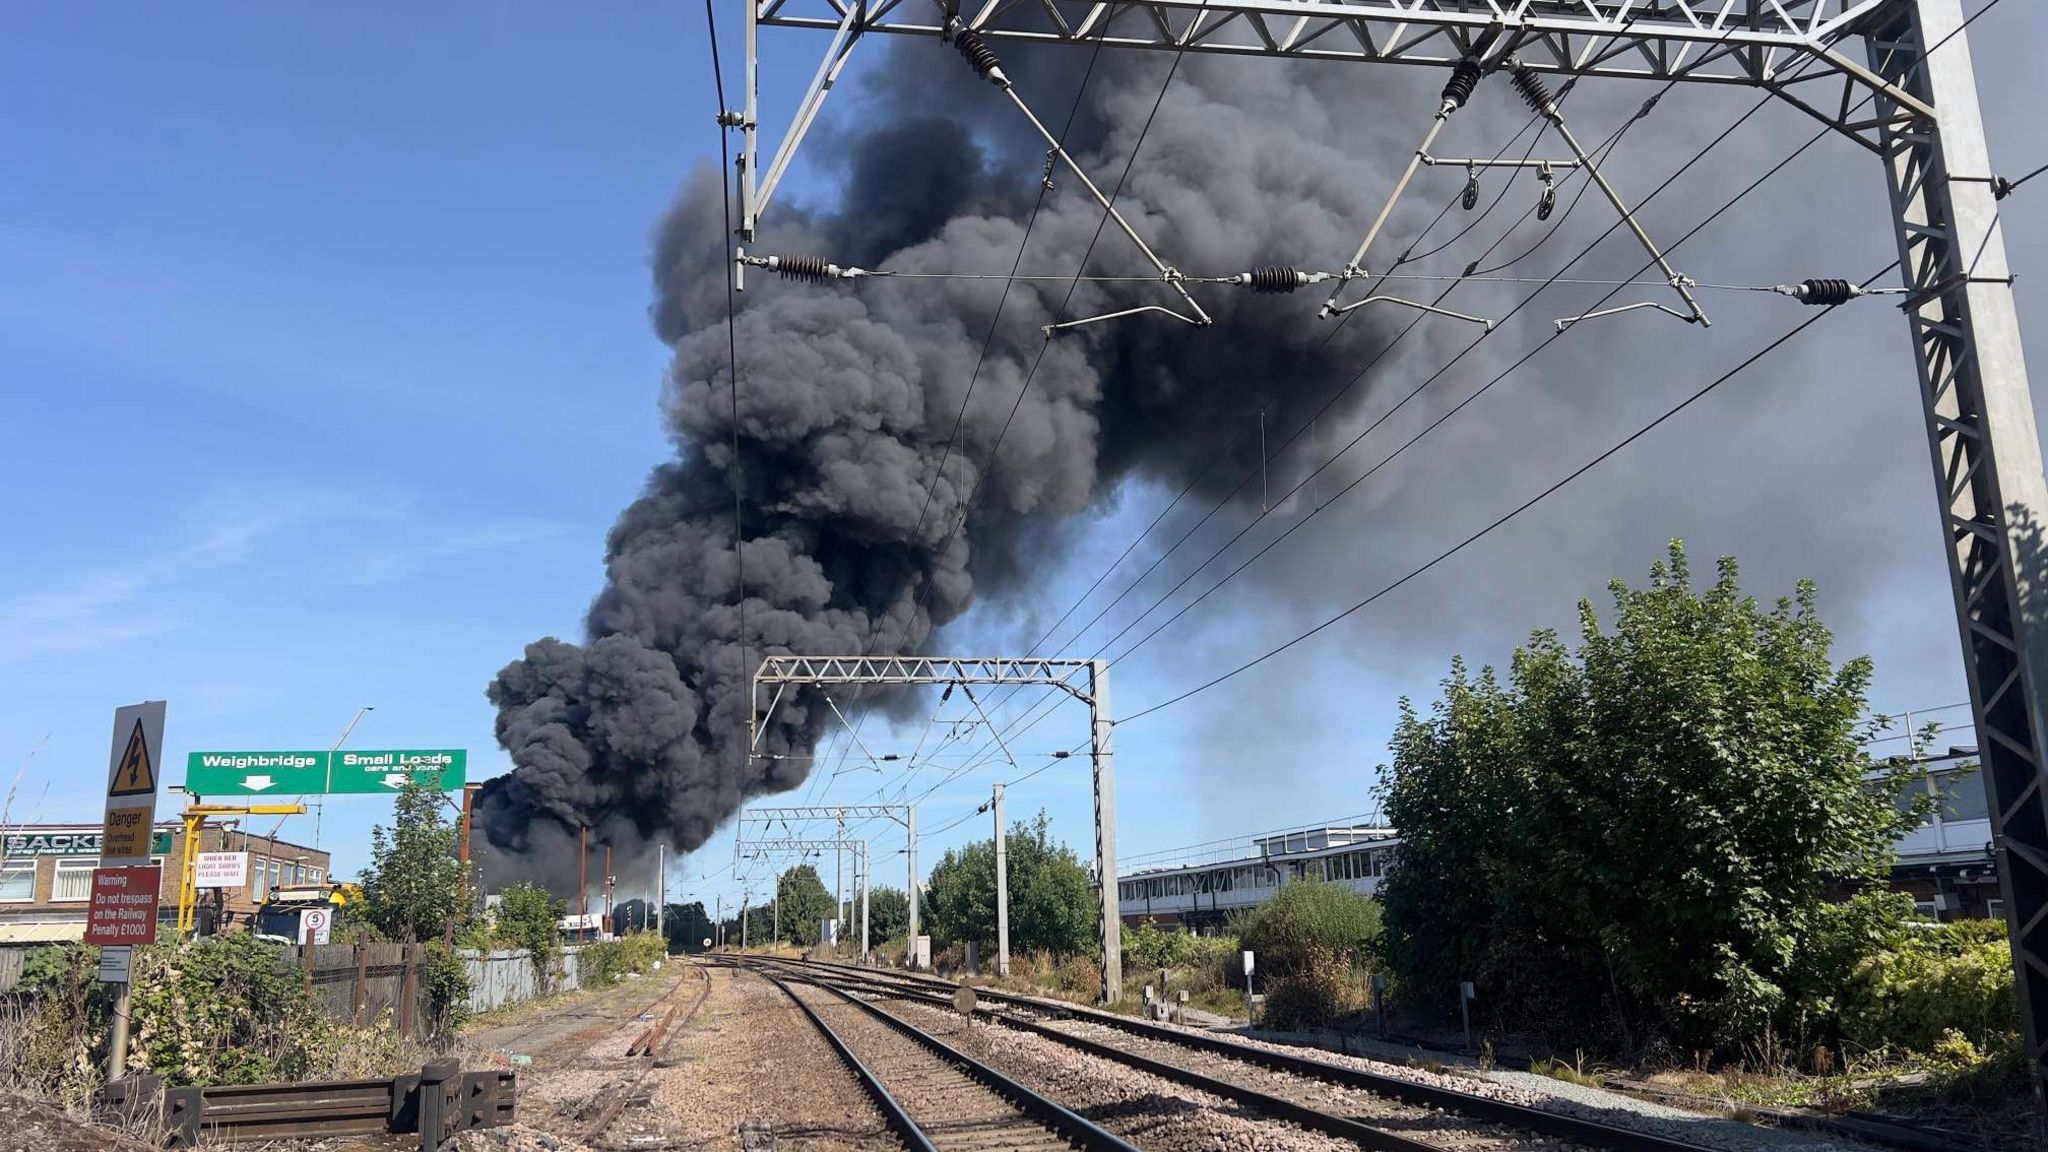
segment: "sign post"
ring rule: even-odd
[[[298,942],[302,945],[323,945],[329,943],[333,913],[327,908],[316,907],[307,909],[301,916]],[[306,967],[312,968],[309,960]]]
[[[150,701],[117,709],[114,720],[100,866],[94,869],[85,940],[118,951],[112,958],[102,954],[101,978],[119,980],[109,1046],[108,1079],[118,1079],[125,1073],[131,1014],[131,986],[128,982],[128,948],[154,940],[161,883],[160,870],[152,865],[153,827],[161,775],[165,701]]]

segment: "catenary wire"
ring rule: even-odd
[[[1094,615],[1075,635],[1084,635],[1110,611],[1141,584],[1236,496],[1260,470],[1255,468],[1248,471],[1233,490],[1215,502],[1199,521],[1190,527]],[[1224,451],[1211,456],[1210,462],[1127,547],[1031,649],[1034,653],[1086,600],[1173,508],[1243,441],[1246,434],[1241,433]],[[1341,388],[1327,397],[1317,411],[1296,426],[1295,430],[1272,452],[1267,454],[1262,464],[1284,453],[1315,426],[1320,419],[1345,395],[1368,375],[1372,368],[1393,351],[1422,323],[1424,316],[1418,314]],[[1460,277],[1431,277],[1408,273],[1403,279],[1450,281],[1448,286],[1436,296],[1432,304],[1441,304],[1458,285]],[[1481,255],[1482,260],[1507,239],[1514,229],[1534,211],[1532,206],[1517,223],[1495,240]],[[1319,351],[1337,334],[1334,327],[1312,351]],[[1615,131],[1601,147],[1617,139],[1633,119]],[[1496,160],[1512,147],[1515,137],[1494,153]],[[1003,702],[1007,703],[1020,689],[1013,689]],[[1337,328],[1351,316],[1347,312],[1338,322]],[[1505,184],[1494,202],[1505,195]],[[1457,202],[1456,195],[1446,205]]]
[[[1266,547],[1262,549],[1252,557],[1246,563],[1241,565],[1221,581],[1211,587],[1187,605],[1185,605],[1170,618],[1154,629],[1138,642],[1127,649],[1115,658],[1120,661],[1124,656],[1127,656],[1137,648],[1158,634],[1165,626],[1169,625],[1176,619],[1177,619],[1196,603],[1198,603],[1231,577],[1242,571],[1252,560],[1256,560],[1261,555],[1268,551],[1282,539],[1291,534],[1294,529],[1300,527],[1308,518],[1312,518],[1315,514],[1315,511],[1320,511],[1322,507],[1327,507],[1327,502],[1312,512],[1287,530],[1280,538],[1268,543]],[[1772,98],[1771,94],[1767,93],[1739,119],[1713,141],[1711,141],[1701,153],[1678,170],[1669,178],[1639,204],[1637,206],[1638,208],[1647,203],[1659,193],[1681,174],[1689,168],[1714,147],[1727,138],[1733,131],[1737,127],[1748,119],[1770,102]],[[1833,130],[1832,128],[1824,128],[1813,137],[1809,139],[1790,155],[1780,162],[1737,196],[1736,200],[1740,199],[1755,187],[1798,157],[1802,153],[1815,144],[1821,139],[1825,138],[1827,134]],[[1957,28],[1953,30],[1926,50],[1923,55],[1923,59],[1934,51],[1938,50],[1956,36],[1960,34],[1979,19],[1997,7],[2001,0],[1990,0],[1990,2],[1969,17]],[[1672,245],[1670,250],[1674,250],[1680,244],[1682,244],[1694,234],[1709,223],[1715,218],[1732,206],[1735,201],[1730,201],[1714,214],[1697,226],[1676,244]],[[1045,717],[1041,716],[1032,720],[1021,728],[1016,729],[1010,734],[1013,739],[1034,726]],[[1427,428],[1425,428],[1423,434],[1427,433],[1429,429],[1434,427],[1441,423],[1443,419],[1454,413],[1458,409],[1454,408],[1451,412],[1447,413],[1434,422]],[[1137,619],[1142,620],[1145,615],[1149,615],[1152,610],[1157,608],[1159,604],[1163,602],[1164,596],[1159,600],[1155,601],[1153,605],[1140,615]],[[1866,96],[1863,101],[1858,104],[1856,109],[1851,111],[1859,110],[1873,100],[1875,96]],[[1596,245],[1604,240],[1607,235],[1611,234],[1615,227],[1618,227],[1618,222],[1617,225],[1611,226],[1600,238],[1595,240]],[[1476,398],[1479,393],[1475,392],[1472,396],[1468,397],[1456,407],[1462,408],[1465,404]],[[1580,256],[1575,258],[1564,266],[1567,270],[1570,267],[1586,254],[1582,252]],[[1554,334],[1551,339],[1547,340],[1534,351],[1540,351],[1542,347],[1546,346],[1556,338]],[[1492,383],[1497,383],[1501,377],[1496,377],[1495,380],[1490,382],[1479,391],[1482,392],[1487,388],[1491,387]],[[1866,289],[1866,291],[1877,292],[1883,292],[1898,291],[1891,289],[1878,289],[1872,290]],[[1258,522],[1258,519],[1263,519],[1264,513],[1262,513],[1260,517],[1252,522],[1252,525],[1247,525],[1247,530]],[[1348,486],[1345,491],[1354,486],[1366,477],[1360,477],[1359,480],[1355,480],[1352,485]],[[1610,292],[1603,298],[1602,303],[1613,296],[1615,292]],[[1373,471],[1376,471],[1388,461],[1382,460],[1380,465],[1375,465]],[[1525,361],[1529,357],[1525,356],[1522,361],[1518,361],[1516,365],[1510,367],[1509,371],[1512,371],[1514,367]],[[1408,445],[1404,444],[1396,449],[1395,456]],[[1241,537],[1245,533],[1241,531],[1230,543],[1234,544],[1237,538]],[[1199,571],[1201,567],[1205,566],[1210,561],[1204,561],[1203,565],[1198,565],[1195,571]],[[1180,585],[1176,585],[1175,591],[1186,582],[1185,577]],[[1219,552],[1211,555],[1210,560],[1214,559],[1215,555],[1219,555],[1221,550]],[[1105,644],[1104,649],[1098,650],[1097,655],[1100,655],[1101,651],[1106,650],[1107,646]],[[1344,450],[1340,450],[1339,455],[1350,447],[1348,444]],[[1123,631],[1128,632],[1130,627],[1128,624]],[[1519,311],[1522,305],[1518,305],[1515,311]],[[1625,131],[1628,125],[1624,123],[1623,130]],[[1645,265],[1643,270],[1647,270],[1650,265]],[[1473,347],[1480,341],[1475,339]],[[1471,345],[1465,350],[1469,353]],[[1116,639],[1112,636],[1111,644]],[[1168,597],[1173,593],[1169,590]],[[1443,370],[1440,369],[1438,374],[1440,375]],[[1542,290],[1542,288],[1538,290],[1539,295]],[[1333,502],[1337,497],[1332,497]],[[1634,123],[1633,119],[1628,123]],[[1391,455],[1386,459],[1392,459]],[[1367,476],[1372,474],[1368,471]],[[1230,546],[1226,543],[1225,548]],[[1296,491],[1300,490],[1298,485]],[[1529,301],[1525,300],[1524,305]],[[1425,381],[1424,386],[1429,382]],[[1340,492],[1339,497],[1344,493]],[[1287,498],[1283,497],[1283,502]],[[1450,367],[1447,363],[1446,368]],[[1432,375],[1431,379],[1436,378]],[[1293,495],[1290,491],[1289,496]],[[1666,85],[1668,90],[1669,84]],[[1534,298],[1533,294],[1530,299]],[[1511,312],[1510,316],[1515,313]],[[1535,353],[1532,351],[1531,356]],[[1463,352],[1460,356],[1462,359]],[[1452,363],[1456,362],[1455,358]],[[1193,572],[1188,575],[1192,576]],[[1413,443],[1412,439],[1409,443]],[[1119,632],[1119,636],[1123,634]]]
[[[1548,489],[1514,512],[1512,512],[1506,517],[1485,529],[1482,529],[1480,535],[1490,532],[1494,527],[1498,527],[1500,523],[1504,523],[1506,519],[1519,514],[1520,511],[1532,506],[1535,502],[1539,501],[1549,494],[1583,473],[1617,451],[1659,424],[1669,417],[1690,404],[1704,394],[1733,376],[1735,373],[1739,372],[1786,341],[1803,331],[1813,323],[1817,321],[1820,315],[1824,315],[1833,311],[1838,305],[1827,307],[1825,312],[1817,314],[1781,337],[1763,350],[1744,362],[1743,364],[1739,365],[1729,373],[1692,396],[1682,402],[1678,407],[1673,409],[1660,417],[1650,425],[1634,434],[1592,461],[1578,471],[1567,477]],[[1191,695],[1203,691],[1217,683],[1219,683],[1224,679],[1234,676],[1267,659],[1273,655],[1277,655],[1279,650],[1284,650],[1285,647],[1290,647],[1295,644],[1306,638],[1306,634],[1291,641],[1281,649],[1270,652],[1254,661],[1250,664],[1242,666],[1229,672],[1218,678],[1198,687],[1183,695],[1172,700],[1166,701],[1147,709],[1142,712],[1129,717],[1125,718],[1125,722],[1137,718],[1137,716],[1150,714],[1179,701],[1180,699],[1184,699]],[[1971,24],[1997,6],[2000,0],[1991,0],[1991,2],[1967,19],[1962,25],[1927,50],[1928,53],[1938,49],[1950,39],[1965,29]],[[1392,590],[1391,586],[1387,589],[1383,589],[1380,593],[1376,593],[1373,598],[1369,598],[1369,600],[1355,606],[1331,621],[1319,626],[1308,635],[1312,635],[1314,631],[1320,631],[1323,627],[1327,627],[1330,623],[1334,623],[1335,619],[1340,619],[1344,616],[1348,616],[1352,612],[1356,611],[1360,607],[1388,591]],[[1479,537],[1475,536],[1460,544],[1454,547],[1451,552],[1445,554],[1437,559],[1432,561],[1425,567],[1432,567],[1436,564],[1456,551],[1460,549]],[[1820,137],[1816,136],[1815,140],[1811,140],[1805,145],[1804,145],[1790,157],[1780,163],[1779,167],[1781,167],[1795,158],[1813,143],[1817,141]],[[1777,170],[1773,168],[1772,172],[1767,172],[1764,177],[1760,177],[1756,183],[1751,185],[1749,189],[1745,189],[1743,193],[1737,195],[1738,200],[1749,191],[1762,182],[1762,180],[1766,179]],[[2048,169],[2038,169],[2033,172],[2031,172],[2024,176],[2018,181],[2014,182],[2012,186],[2016,187],[2019,183],[2023,183],[2027,180],[2032,178],[2043,170],[2048,170]],[[1036,775],[1038,771],[1043,771],[1045,767],[1051,767],[1050,763],[1026,775]],[[1719,137],[1715,142],[1708,145],[1708,149],[1710,149],[1719,142]],[[1708,221],[1703,222],[1699,227],[1703,227],[1713,219],[1711,216]],[[1411,574],[1411,576],[1403,578],[1402,582],[1405,582],[1415,574]],[[1819,135],[1824,136],[1828,130],[1825,130]],[[1128,655],[1131,650],[1127,650],[1123,655]],[[1693,232],[1697,232],[1700,228],[1696,227]],[[1866,97],[1865,104],[1871,98]],[[1881,272],[1876,275],[1883,275],[1885,272]],[[1721,213],[1717,210],[1716,217]],[[1726,206],[1720,211],[1726,211]],[[1891,267],[1896,267],[1896,261]],[[1746,113],[1743,119],[1748,118]],[[1601,239],[1606,238],[1604,233]],[[1546,341],[1544,347],[1550,342]],[[1689,238],[1692,233],[1687,233]],[[1725,132],[1722,138],[1725,138],[1726,134]],[[1601,241],[1595,240],[1596,244]],[[1691,166],[1689,161],[1687,167]],[[1768,102],[1768,95],[1765,102]],[[1752,114],[1756,109],[1752,109]],[[1674,173],[1674,178],[1678,174]],[[1680,171],[1684,171],[1683,167]],[[1682,239],[1679,243],[1683,243]],[[1572,263],[1576,263],[1576,259]],[[1566,267],[1570,267],[1569,263]],[[1133,649],[1137,646],[1133,645]],[[1889,272],[1889,269],[1884,270]]]
[[[1233,678],[1302,643],[1426,573],[1557,492],[1661,425],[1837,310],[1840,305],[1829,305],[1785,332],[1736,365],[1522,503],[1408,573],[1306,631],[1217,676],[1119,720],[1120,725],[1137,721],[1183,702]],[[1865,284],[1899,267],[1896,260],[1861,281]]]
[[[1006,280],[1003,291],[982,342],[975,366],[971,374],[942,458],[928,485],[916,525],[910,534],[910,538],[915,539],[929,513],[936,489],[964,426],[964,419],[973,390],[988,357],[1004,306],[1009,298],[1010,289],[1027,248],[1033,229],[1043,207],[1048,190],[1045,182],[1041,182],[1013,263],[1010,280]],[[1076,120],[1105,41],[1109,22],[1104,21],[1102,34],[1097,37],[1082,77],[1077,86],[1069,112],[1058,137],[1058,145],[1063,148],[1065,139]],[[943,554],[964,519],[974,489],[979,488],[980,478],[978,474],[967,498],[963,500],[961,518],[948,533],[936,551]],[[922,582],[913,616],[922,611],[930,595],[932,582],[927,579]],[[857,739],[860,726],[865,723],[868,711],[863,709],[850,726],[852,738]],[[879,633],[863,643],[861,655],[865,659],[874,649]],[[1028,376],[1011,411],[1012,419],[1029,386],[1030,380]],[[1086,261],[1094,246],[1092,241],[1076,272],[1077,277],[1086,271]],[[826,778],[820,773],[814,773],[821,781],[805,794],[807,802],[816,795],[817,789]],[[989,452],[988,458],[992,463],[1003,438],[1000,434]],[[854,707],[864,686],[856,686],[853,699],[849,701],[849,708]],[[1003,428],[1006,435],[1009,424],[1007,419]],[[1070,300],[1073,290],[1070,285],[1068,296]],[[1045,351],[1042,347],[1039,355],[1041,360]],[[1172,75],[1170,71],[1167,80],[1170,85]],[[1142,146],[1142,133],[1138,142]],[[1096,234],[1099,240],[1101,227]],[[1104,223],[1109,218],[1105,212]],[[1113,206],[1115,197],[1110,199]]]

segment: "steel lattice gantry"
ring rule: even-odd
[[[999,684],[1044,686],[1064,691],[1089,707],[1102,982],[1105,1002],[1114,1004],[1121,996],[1121,922],[1117,878],[1113,777],[1113,740],[1107,662],[1103,660],[916,657],[843,657],[787,655],[764,657],[753,677],[751,741],[757,741],[761,726],[792,685],[859,684],[898,685]],[[914,849],[916,834],[912,808],[909,829],[912,844],[910,910],[913,950],[918,906]],[[819,813],[856,813],[860,808],[822,806]],[[773,684],[775,693],[763,708],[761,689]]]
[[[793,852],[805,854],[827,850],[854,852],[859,865],[858,879],[861,925],[860,955],[865,960],[870,954],[869,924],[870,918],[871,868],[870,841],[865,838],[849,837],[842,834],[831,838],[813,839],[794,837],[768,838],[750,841],[735,839],[735,861],[747,854],[762,856],[769,853],[782,854]],[[780,876],[775,877],[776,938],[779,942],[779,918]],[[838,897],[835,893],[835,916],[839,915]],[[910,924],[913,944],[915,936],[915,921]]]
[[[1191,53],[1426,65],[1446,68],[1476,50],[1487,32],[1504,33],[1485,50],[1495,59],[1510,53],[1536,71],[1575,75],[1733,84],[1766,88],[1874,151],[1884,126],[1931,116],[1925,101],[1859,61],[1852,39],[1868,29],[1896,0],[873,0],[745,0],[747,48],[744,110],[723,119],[744,133],[738,172],[742,239],[753,240],[757,221],[859,40],[870,32],[934,37],[944,35],[950,19],[992,41],[1088,43]],[[833,36],[765,174],[759,169],[758,30],[763,26],[832,30]],[[1876,117],[1858,111],[1872,95],[1886,96],[1886,111]]]
[[[902,827],[906,832],[907,910],[907,928],[911,946],[914,950],[919,924],[917,811],[915,804],[857,804],[834,806],[779,806],[744,809],[738,817],[739,823],[782,824],[786,830],[789,821],[835,821],[837,838],[846,844],[845,820],[887,819]],[[866,841],[862,840],[862,877],[866,876]],[[735,860],[743,842],[735,838]],[[763,840],[743,843],[750,845],[780,842]]]
[[[1570,75],[1744,85],[1769,90],[1879,156],[1889,187],[1958,621],[1993,821],[1997,859],[2012,939],[2025,1044],[2039,1097],[2048,1068],[2048,785],[2042,748],[2048,663],[2048,498],[1961,0],[938,0],[745,0],[748,56],[744,111],[722,117],[746,136],[737,174],[746,239],[856,42],[870,32],[934,36],[971,28],[983,41],[1092,43],[1190,53],[1449,66],[1469,57],[1491,67],[1510,55],[1528,69]],[[768,181],[757,181],[757,33],[761,25],[833,29],[830,46],[778,150]]]

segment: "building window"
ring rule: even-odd
[[[320,867],[315,867],[310,870],[310,879],[311,883],[318,884],[322,883],[323,875],[323,871]]]
[[[1901,813],[1909,813],[1922,798],[1928,795],[1928,782],[1925,776],[1916,776],[1907,783],[1897,796],[1895,803]],[[1934,813],[1930,810],[1922,819],[1919,826],[1923,827],[1932,825]]]
[[[1980,772],[1973,770],[1968,772],[1945,773],[1936,779],[1940,797],[1940,816],[1945,821],[1978,820],[1988,819],[1988,805],[1984,782]]]
[[[265,859],[258,857],[252,858],[251,865],[250,895],[253,901],[261,902],[267,894],[266,875],[265,871],[267,863]]]
[[[91,892],[92,872],[98,864],[98,858],[57,859],[50,898],[52,902],[81,902],[89,900]]]
[[[0,865],[0,903],[31,903],[34,899],[35,863],[31,860]]]

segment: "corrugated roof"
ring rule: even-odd
[[[83,920],[70,922],[44,922],[0,923],[0,946],[59,943],[83,939],[86,926]]]

